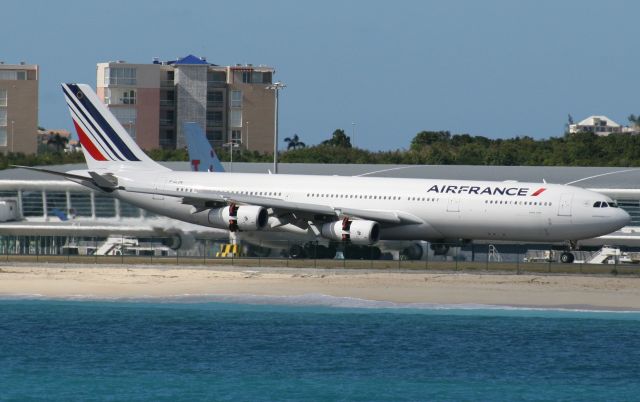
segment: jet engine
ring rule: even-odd
[[[268,212],[264,207],[248,205],[243,205],[239,206],[235,204],[230,204],[229,206],[222,208],[211,209],[208,214],[208,222],[214,227],[228,229],[233,232],[238,231],[253,231],[261,229],[267,224],[268,218]]]
[[[321,229],[321,235],[326,238],[332,240],[350,242],[354,244],[367,245],[375,243],[379,240],[380,234],[379,224],[375,221],[361,220],[352,220],[348,218],[342,219],[344,220],[327,223],[324,224]]]

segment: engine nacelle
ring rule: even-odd
[[[354,244],[367,245],[375,243],[379,240],[380,234],[379,224],[375,221],[361,220],[350,220],[347,218],[342,219],[344,220],[324,224],[321,229],[321,235],[326,238],[332,240],[350,242]]]
[[[208,214],[208,222],[214,227],[228,229],[233,232],[240,230],[243,231],[253,231],[261,229],[267,224],[268,218],[268,212],[264,207],[248,205],[243,205],[239,206],[232,204],[223,208],[211,209]]]

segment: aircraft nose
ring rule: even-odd
[[[616,226],[616,230],[628,225],[631,221],[631,216],[626,211],[621,208],[620,208],[615,211],[615,213],[612,217],[612,221]]]
[[[618,219],[621,226],[622,227],[627,226],[631,221],[631,217],[628,212],[624,210],[621,208],[619,208],[618,213]]]

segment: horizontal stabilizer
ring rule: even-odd
[[[64,178],[95,190],[110,191],[117,187],[117,180],[115,177],[108,175],[100,175],[97,173],[91,171],[87,171],[87,176],[74,173],[69,173],[34,167],[15,165],[9,165],[12,167],[25,169],[38,172],[50,174],[63,177]]]

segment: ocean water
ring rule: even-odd
[[[122,400],[311,401],[536,400],[640,400],[640,313],[491,308],[480,306],[398,306],[353,300],[310,296],[306,298],[189,298],[105,301],[9,299],[0,300],[0,400]]]

